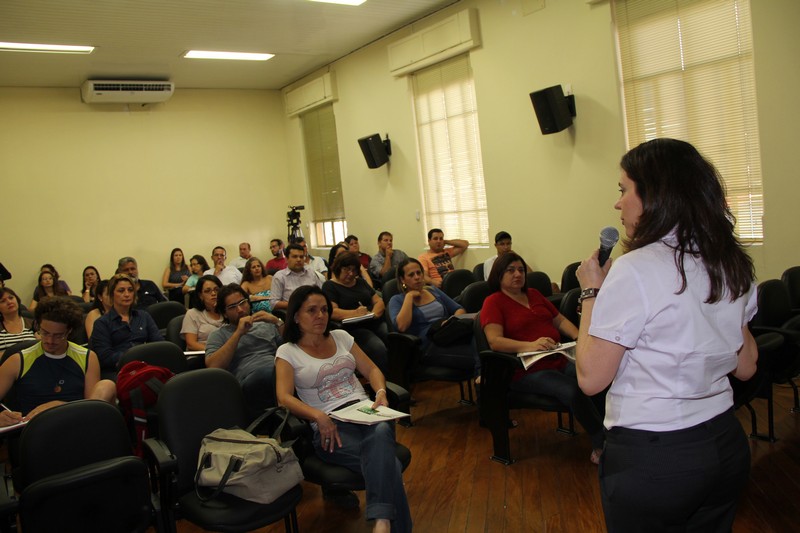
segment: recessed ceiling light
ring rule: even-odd
[[[224,51],[212,51],[190,50],[184,54],[183,58],[206,59],[242,60],[255,61],[265,61],[275,56],[274,54],[262,53],[222,52]]]
[[[311,1],[323,3],[341,4],[342,5],[358,6],[366,2],[366,0],[309,0]]]
[[[89,54],[95,49],[91,46],[76,46],[62,45],[44,44],[24,43],[0,42],[0,51],[32,52],[53,53]]]

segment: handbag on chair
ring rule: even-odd
[[[280,443],[275,437],[279,437],[288,416],[288,411],[280,406],[268,410],[251,424],[247,430],[237,428],[231,429],[217,429],[203,438],[199,454],[197,471],[195,477],[195,488],[198,498],[205,502],[212,500],[224,492],[253,502],[270,504],[304,479],[299,462],[291,447],[293,442]],[[253,435],[251,431],[267,418],[276,414],[282,417],[282,421],[270,437]],[[200,487],[211,488],[211,493],[201,491]]]
[[[452,316],[448,318],[436,321],[431,324],[427,333],[428,338],[437,346],[448,346],[467,343],[472,339],[473,329],[471,320],[464,320],[460,319],[456,316]]]

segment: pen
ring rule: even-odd
[[[9,412],[12,412],[4,403],[0,402],[0,407],[1,407],[5,410]]]

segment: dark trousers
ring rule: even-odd
[[[750,451],[746,436],[732,409],[696,426],[681,430],[665,432],[653,432],[614,427],[607,432],[605,449],[599,471],[602,500],[608,532],[731,532],[737,500],[748,479],[750,462]]]

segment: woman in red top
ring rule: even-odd
[[[562,334],[573,339],[577,338],[579,329],[556,309],[554,305],[535,289],[527,287],[527,266],[523,258],[513,252],[509,252],[496,259],[487,281],[493,292],[484,302],[480,315],[481,323],[491,349],[495,351],[516,353],[554,349],[560,342]],[[562,355],[555,354],[538,361],[527,370],[519,369],[512,378],[511,389],[518,392],[531,392],[552,396],[571,408],[578,421],[589,434],[592,444],[591,461],[597,465],[602,451],[604,438],[602,419],[591,399],[582,393],[578,387],[575,364]]]

